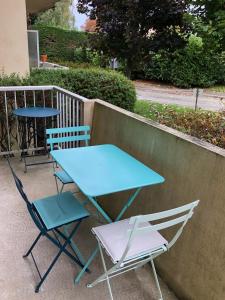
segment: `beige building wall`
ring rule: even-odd
[[[14,73],[18,73],[22,76],[29,72],[29,65],[28,44],[27,35],[26,12],[26,7],[25,0],[0,0],[0,74],[2,73],[9,74]]]

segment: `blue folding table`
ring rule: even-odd
[[[142,187],[158,184],[164,182],[164,178],[148,167],[124,151],[113,145],[108,144],[102,145],[58,150],[51,151],[51,154],[54,159],[74,181],[80,189],[106,220],[109,223],[113,221],[98,203],[96,197],[133,189],[135,190],[126,203],[114,221],[119,221],[125,212],[135,199]],[[88,260],[85,266],[75,279],[77,284],[99,250],[97,247]]]

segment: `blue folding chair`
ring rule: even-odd
[[[65,192],[60,195],[60,198],[56,195],[36,200],[31,203],[28,199],[23,189],[23,185],[20,179],[16,175],[11,166],[9,159],[7,159],[18,190],[26,204],[30,215],[40,232],[28,251],[23,257],[26,258],[30,253],[40,278],[39,282],[36,286],[35,291],[37,293],[58,259],[62,253],[66,254],[69,258],[83,269],[84,266],[71,246],[72,239],[77,231],[82,220],[88,217],[89,215],[88,211],[81,205],[71,192]],[[45,275],[41,275],[34,257],[32,251],[41,236],[44,236],[52,242],[55,246],[59,248],[59,251],[44,274]],[[60,229],[63,225],[75,223],[75,225],[67,237]],[[75,255],[72,254],[65,248],[69,245]],[[53,236],[48,233],[52,232]],[[61,237],[62,241],[59,241]]]
[[[90,126],[76,126],[76,127],[54,128],[50,129],[46,129],[47,139],[47,144],[50,145],[50,150],[65,148],[74,148],[79,146],[83,143],[86,147],[87,146],[89,145],[90,135]],[[58,193],[61,193],[64,187],[64,185],[68,184],[73,183],[73,182],[72,178],[63,170],[59,170],[61,171],[55,171],[54,174],[56,182],[56,185]],[[57,179],[62,183],[61,189],[59,190]]]

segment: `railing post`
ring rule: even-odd
[[[93,117],[93,113],[94,109],[95,100],[88,100],[83,102],[83,124],[86,125],[92,126]]]

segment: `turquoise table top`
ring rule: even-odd
[[[88,196],[93,197],[141,187],[162,183],[164,182],[164,178],[154,171],[130,155],[114,145],[106,144],[107,145],[102,145],[56,150],[51,151],[51,155],[73,180],[79,187],[84,194]]]
[[[19,117],[23,117],[38,118],[43,118],[52,117],[60,114],[60,111],[56,109],[49,107],[22,107],[24,108],[20,108],[13,110],[13,114]]]

